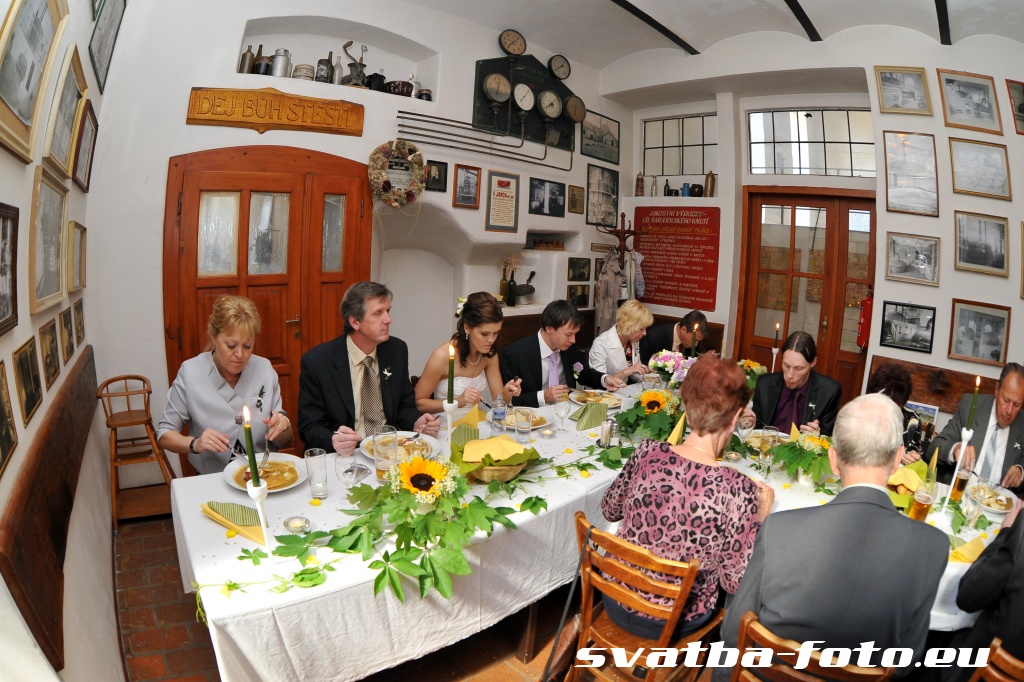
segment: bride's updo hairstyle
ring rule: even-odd
[[[456,346],[461,366],[465,366],[470,352],[469,330],[487,323],[502,323],[503,317],[500,304],[494,296],[486,292],[476,292],[469,295],[463,305],[462,313],[458,320],[456,331],[452,338]],[[490,352],[483,355],[487,357],[492,357],[497,353],[496,349],[492,348]]]

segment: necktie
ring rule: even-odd
[[[548,387],[553,387],[559,385],[558,367],[559,355],[557,351],[549,354],[549,368]]]
[[[979,474],[980,478],[984,480],[988,479],[991,472],[993,463],[996,457],[996,452],[999,429],[998,424],[996,424],[989,439],[981,470]]]
[[[364,436],[371,436],[385,423],[380,386],[377,374],[373,367],[374,361],[373,356],[366,356],[361,362],[363,369],[360,391],[360,398]]]

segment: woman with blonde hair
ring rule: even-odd
[[[253,355],[253,345],[262,325],[254,302],[242,296],[222,295],[215,300],[208,324],[209,351],[183,362],[169,391],[167,405],[157,427],[158,444],[165,449],[188,456],[190,462],[200,474],[221,472],[231,458],[232,448],[244,452],[244,435],[242,421],[242,407],[248,405],[255,449],[260,452],[287,446],[294,438],[290,421],[282,410],[282,400],[277,374],[268,359]],[[188,423],[190,436],[180,433]]]
[[[620,307],[616,315],[616,324],[598,336],[595,340],[589,355],[590,366],[599,372],[611,375],[622,381],[627,381],[632,375],[645,374],[650,371],[640,360],[639,343],[655,320],[648,308],[638,301],[630,299]]]

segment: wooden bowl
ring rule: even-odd
[[[518,465],[504,466],[487,466],[476,469],[470,472],[470,475],[482,482],[487,483],[496,480],[507,482],[519,474],[526,465],[526,462]]]

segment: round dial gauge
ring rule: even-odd
[[[537,109],[543,116],[554,119],[558,117],[561,113],[563,108],[562,101],[558,94],[551,90],[546,90],[537,95]]]
[[[501,74],[494,73],[487,76],[483,83],[483,89],[487,98],[496,103],[504,103],[511,97],[511,86],[509,80]]]
[[[568,59],[564,55],[557,54],[548,59],[548,68],[552,75],[561,80],[567,79],[571,72],[571,66]]]
[[[565,115],[574,123],[580,123],[586,118],[586,106],[582,99],[574,95],[572,95],[565,100]]]
[[[513,98],[515,103],[522,111],[530,111],[535,105],[535,96],[531,87],[525,83],[520,83],[515,85],[513,92]]]
[[[522,34],[513,29],[505,29],[499,36],[499,45],[504,52],[511,56],[520,56],[526,52],[526,42]]]

